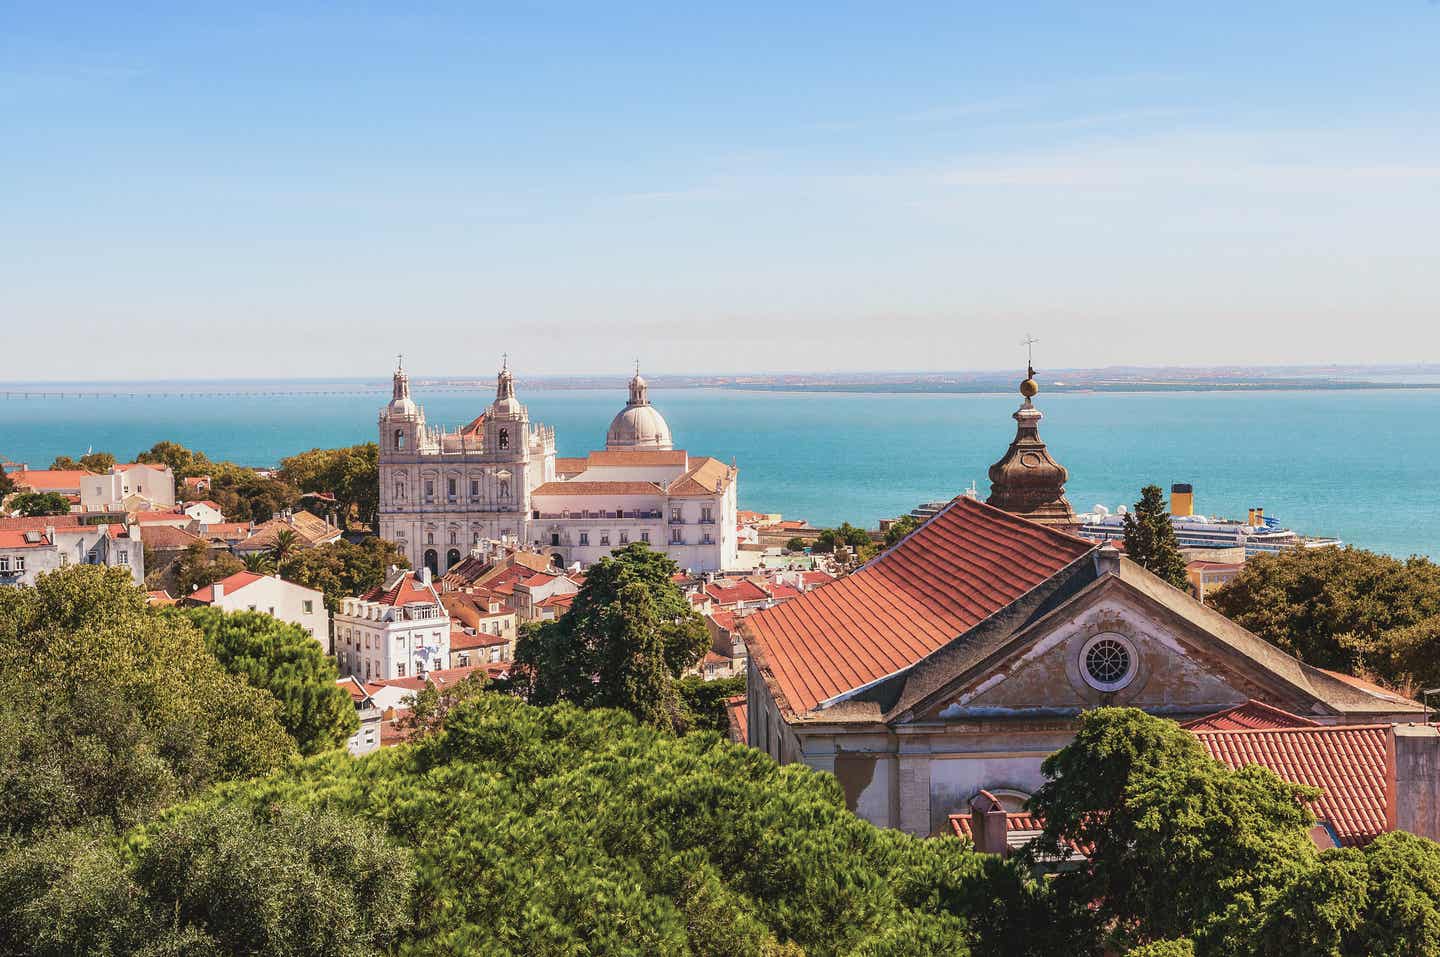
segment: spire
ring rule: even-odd
[[[639,362],[637,358],[635,366],[635,373],[629,384],[629,398],[628,407],[632,407],[649,405],[648,392],[648,384],[639,372]]]
[[[1043,416],[1031,401],[1040,392],[1033,365],[1027,361],[1027,373],[1018,390],[1022,398],[1021,406],[1012,416],[1017,422],[1017,434],[1003,457],[989,469],[991,488],[988,504],[1043,524],[1057,526],[1075,525],[1075,516],[1063,490],[1069,472],[1052,458],[1038,432],[1038,425]],[[1027,336],[1023,344],[1031,347],[1036,340]]]
[[[502,368],[498,374],[497,379],[496,402],[515,398],[514,378],[508,367],[508,354],[502,354]]]
[[[397,367],[393,376],[392,389],[392,400],[396,401],[409,399],[410,395],[408,374],[403,370],[403,355],[398,355],[397,360]]]

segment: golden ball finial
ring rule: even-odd
[[[1032,378],[1027,378],[1020,383],[1019,391],[1022,396],[1028,399],[1032,398],[1039,393],[1039,384]]]

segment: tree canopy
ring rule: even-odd
[[[347,526],[354,520],[374,528],[378,520],[379,492],[378,445],[372,442],[343,448],[331,449],[314,449],[281,460],[280,478],[302,492],[333,494],[339,507],[340,521]]]
[[[184,619],[154,612],[123,569],[78,565],[39,575],[34,586],[0,588],[0,842],[101,818],[124,828],[216,781],[254,776],[284,764],[296,749],[279,722],[279,706],[272,696],[230,675],[206,649],[203,637]]]
[[[250,611],[228,612],[211,606],[184,608],[173,613],[186,616],[204,635],[207,648],[227,671],[244,679],[249,685],[268,691],[280,704],[279,720],[303,754],[313,754],[342,745],[359,726],[349,694],[336,684],[338,674],[334,661],[325,655],[320,643],[303,628],[262,613]]]
[[[545,704],[568,701],[585,707],[620,707],[655,727],[682,727],[683,719],[675,681],[701,658],[710,642],[706,627],[672,579],[679,567],[668,556],[636,541],[591,566],[569,612],[559,619],[522,631],[515,654],[517,682],[532,703]]]
[[[921,524],[921,520],[910,514],[906,514],[900,517],[890,524],[886,531],[884,542],[886,548],[896,545],[913,531]]]
[[[288,581],[321,591],[330,610],[337,610],[341,599],[362,594],[382,584],[390,567],[410,568],[409,561],[393,542],[376,537],[370,537],[357,544],[342,538],[325,546],[298,550],[286,558],[279,568],[281,576]]]
[[[54,492],[18,492],[9,498],[6,507],[22,516],[34,517],[64,515],[70,512],[71,504],[65,495]]]
[[[1246,562],[1235,579],[1213,594],[1212,603],[1216,609],[1266,640],[1316,666],[1350,672],[1366,672],[1395,687],[1440,684],[1440,565],[1420,556],[1402,560],[1360,549],[1350,548],[1296,549],[1273,555],[1260,555]]]
[[[1152,483],[1143,488],[1140,499],[1124,517],[1124,544],[1127,557],[1177,588],[1184,590],[1189,589],[1185,560],[1181,554],[1162,489]]]
[[[244,563],[231,553],[218,549],[204,541],[196,541],[189,545],[174,564],[173,569],[152,568],[146,577],[156,585],[167,574],[173,575],[177,597],[181,597],[245,569]]]

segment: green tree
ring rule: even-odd
[[[1228,930],[1249,920],[1315,861],[1316,854],[1307,832],[1314,818],[1301,799],[1313,799],[1319,791],[1286,783],[1269,770],[1252,766],[1234,772],[1210,758],[1196,738],[1174,723],[1134,709],[1101,708],[1083,714],[1074,741],[1046,760],[1041,768],[1048,780],[1031,798],[1030,808],[1045,819],[1045,830],[1032,853],[1063,854],[1072,843],[1089,848],[1086,860],[1056,880],[1076,898],[1097,901],[1097,914],[1111,924],[1121,946]]]
[[[123,828],[145,819],[167,805],[190,796],[212,781],[242,778],[266,772],[287,762],[295,746],[278,721],[279,706],[272,696],[229,675],[206,649],[203,637],[186,620],[152,610],[125,570],[81,565],[38,575],[35,585],[0,589],[0,840],[24,840],[45,830],[100,819]]]
[[[212,547],[204,541],[198,541],[190,544],[175,563],[175,577],[177,597],[187,596],[197,589],[202,588],[245,569],[244,564],[232,554],[222,551],[212,551]]]
[[[108,473],[116,464],[116,459],[113,454],[106,452],[93,452],[83,455],[78,461],[78,466],[86,471],[97,474]]]
[[[409,925],[415,876],[411,853],[388,842],[366,822],[323,809],[278,804],[262,809],[209,807],[140,835],[128,848],[100,835],[69,831],[7,855],[0,867],[0,937],[0,954],[278,954],[311,957],[357,957],[382,954]]]
[[[678,727],[681,717],[674,681],[701,658],[710,642],[707,629],[672,579],[678,568],[674,561],[638,542],[616,550],[590,567],[584,584],[566,616],[520,633],[516,654],[517,685],[533,703],[544,704],[567,701],[587,707],[609,706],[622,708],[657,726]]]
[[[900,517],[887,528],[884,543],[886,548],[893,547],[918,527],[922,523],[915,516],[907,514]]]
[[[276,531],[267,553],[276,567],[283,567],[286,558],[301,548],[302,544],[300,537],[293,529],[283,528]]]
[[[379,490],[378,467],[378,447],[376,443],[365,444],[335,449],[315,449],[281,460],[280,478],[301,492],[314,493],[330,493],[335,495],[342,522],[348,526],[352,520],[374,527],[378,519]]]
[[[446,718],[456,709],[479,698],[485,692],[488,682],[483,672],[477,671],[471,673],[458,682],[448,683],[442,688],[437,688],[433,683],[429,683],[415,695],[411,708],[399,719],[398,724],[411,740],[439,733],[444,729]]]
[[[34,517],[64,515],[70,513],[71,503],[63,494],[52,492],[43,493],[33,492],[20,492],[13,495],[8,501],[6,507],[22,516]]]
[[[275,561],[269,553],[263,552],[251,552],[240,557],[245,570],[256,574],[269,575],[276,571]]]
[[[1124,543],[1126,556],[1178,589],[1189,590],[1185,561],[1179,550],[1178,543],[1161,488],[1154,484],[1143,487],[1140,500],[1124,517]]]
[[[5,496],[11,493],[15,490],[15,482],[11,477],[7,475],[3,465],[0,465],[0,500],[3,500]]]
[[[742,675],[708,681],[698,675],[687,675],[679,681],[677,689],[684,718],[683,723],[686,730],[706,730],[728,735],[729,727],[728,699],[746,692],[746,677]]]
[[[785,545],[785,550],[792,552],[803,552],[808,546],[803,538],[796,536],[788,540]]]
[[[1440,631],[1435,620],[1440,614],[1440,565],[1420,556],[1402,560],[1347,546],[1339,549],[1296,549],[1247,561],[1235,579],[1213,594],[1212,605],[1220,612],[1271,643],[1319,667],[1350,671],[1364,668],[1391,684],[1404,684],[1409,678],[1430,685],[1440,679]]]
[[[813,552],[832,553],[837,547],[844,546],[856,553],[872,545],[869,534],[863,529],[844,522],[839,528],[822,530],[812,547]]]
[[[343,745],[359,726],[351,698],[337,683],[338,675],[334,661],[325,655],[319,642],[300,626],[253,611],[229,612],[207,606],[178,610],[204,634],[207,648],[227,671],[270,693],[280,704],[279,720],[303,754],[313,754]]]
[[[69,456],[61,455],[54,458],[50,466],[50,470],[64,470],[68,471],[79,470],[82,468],[81,464]]]
[[[214,466],[203,453],[191,450],[178,443],[170,441],[163,441],[155,444],[148,450],[135,455],[135,462],[150,464],[162,464],[170,467],[178,485],[184,478],[210,474]]]
[[[362,594],[382,584],[390,567],[409,568],[409,561],[392,542],[371,536],[357,544],[341,539],[327,545],[299,550],[287,558],[281,570],[285,580],[324,592],[327,607],[332,611],[338,610],[341,599]]]

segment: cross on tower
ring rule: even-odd
[[[1034,374],[1033,365],[1033,345],[1041,340],[1027,333],[1020,343],[1027,348],[1027,367],[1028,377],[1033,378]]]
[[[502,352],[502,371],[508,370],[508,352]]]
[[[638,376],[640,372],[640,361],[638,357],[635,360],[635,375]]]
[[[397,353],[397,371],[403,370],[403,353]]]

